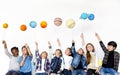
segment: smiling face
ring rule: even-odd
[[[94,46],[90,43],[89,42],[86,46],[86,50],[89,52],[94,52]]]
[[[17,57],[19,55],[19,51],[15,49],[14,49],[10,52],[12,52],[13,56]]]
[[[69,56],[70,56],[72,52],[71,53],[71,48],[67,48],[65,51],[65,54]]]
[[[28,51],[26,47],[24,45],[22,48],[22,54],[24,55],[28,55]]]
[[[85,54],[84,53],[83,49],[81,48],[79,49],[78,49],[77,53],[81,55]]]
[[[45,51],[41,53],[41,57],[42,59],[46,59],[48,55],[49,54]]]

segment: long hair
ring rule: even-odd
[[[92,43],[88,43],[86,46],[86,52],[87,64],[91,64],[90,63],[91,58],[90,51],[88,51],[87,46],[90,45],[93,47],[92,53],[93,51],[94,53],[95,49]]]

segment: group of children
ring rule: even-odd
[[[112,75],[118,75],[117,70],[118,70],[119,60],[119,53],[115,51],[116,47],[117,47],[117,43],[115,41],[111,41],[109,42],[107,47],[106,48],[100,37],[96,32],[95,35],[99,42],[101,47],[104,52],[104,56],[103,60],[102,65],[100,68],[98,65],[98,59],[97,55],[95,51],[94,45],[92,43],[88,43],[85,45],[83,33],[81,35],[82,42],[82,46],[84,47],[79,48],[76,52],[75,46],[75,42],[76,41],[72,40],[72,46],[67,48],[66,49],[64,53],[63,53],[61,48],[56,49],[54,53],[51,52],[53,52],[51,43],[49,42],[48,41],[49,49],[51,50],[50,52],[44,51],[40,53],[39,54],[38,44],[39,43],[35,42],[36,47],[35,51],[35,55],[36,61],[34,65],[35,67],[35,75],[105,75],[108,73]],[[9,69],[6,75],[32,75],[32,73],[31,73],[33,69],[32,64],[32,60],[33,56],[30,49],[28,45],[26,43],[22,48],[22,56],[19,56],[19,52],[18,47],[15,47],[11,48],[11,50],[12,56],[8,51],[7,44],[5,40],[3,40],[4,50],[5,48],[5,53],[10,59],[9,65]],[[61,46],[60,40],[58,39],[57,41],[59,46]],[[86,51],[86,53],[84,53],[84,48]]]

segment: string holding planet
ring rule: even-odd
[[[4,39],[6,34],[6,30],[8,27],[8,23],[3,23],[2,27],[4,28],[3,37],[3,41]]]
[[[24,23],[23,25],[20,26],[20,30],[22,31],[26,31],[27,27]]]
[[[58,17],[57,16],[54,20],[54,25],[57,26],[61,26],[62,24],[62,19]]]
[[[47,26],[47,22],[45,21],[41,21],[40,24],[41,28],[46,28]]]
[[[75,23],[76,24],[74,19],[69,19],[66,21],[66,25],[68,29],[69,27],[71,29],[75,27]]]
[[[37,26],[37,22],[35,21],[31,21],[29,24],[31,28],[35,28]]]

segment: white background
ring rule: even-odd
[[[119,51],[120,49],[120,26],[119,28],[120,22],[120,0],[0,0],[0,43],[3,39],[7,41],[7,43],[9,50],[14,46],[18,46],[20,51],[20,56],[21,54],[21,47],[27,42],[30,47],[32,52],[34,55],[35,46],[34,42],[38,40],[39,45],[39,49],[43,51],[44,50],[48,50],[48,48],[47,41],[51,41],[54,51],[57,46],[56,39],[59,38],[62,44],[64,51],[65,49],[66,48],[71,46],[71,40],[74,39],[76,43],[76,49],[80,48],[81,47],[81,43],[80,34],[84,33],[86,43],[90,42],[94,44],[95,47],[98,54],[99,58],[103,58],[103,53],[96,38],[95,37],[94,32],[98,32],[105,44],[111,40],[115,40],[118,44],[117,51]],[[7,56],[5,55],[3,46],[1,42],[0,45],[0,75],[5,75],[8,69],[9,60]],[[79,19],[80,16],[82,12],[89,13],[87,14],[92,13],[95,15],[95,19],[92,21]],[[65,24],[66,20],[71,18],[75,20],[76,24],[76,26],[72,29],[67,28]],[[60,27],[56,27],[53,22],[55,17],[59,17],[63,19],[63,23]],[[44,29],[41,28],[39,24],[42,20],[43,20],[47,21],[48,25],[48,27]],[[29,22],[33,20],[37,22],[37,27],[33,29],[29,26]],[[21,31],[19,27],[20,27],[21,24],[26,24],[28,28],[25,32]],[[9,27],[6,29],[3,28],[2,25],[5,22],[9,24]]]

